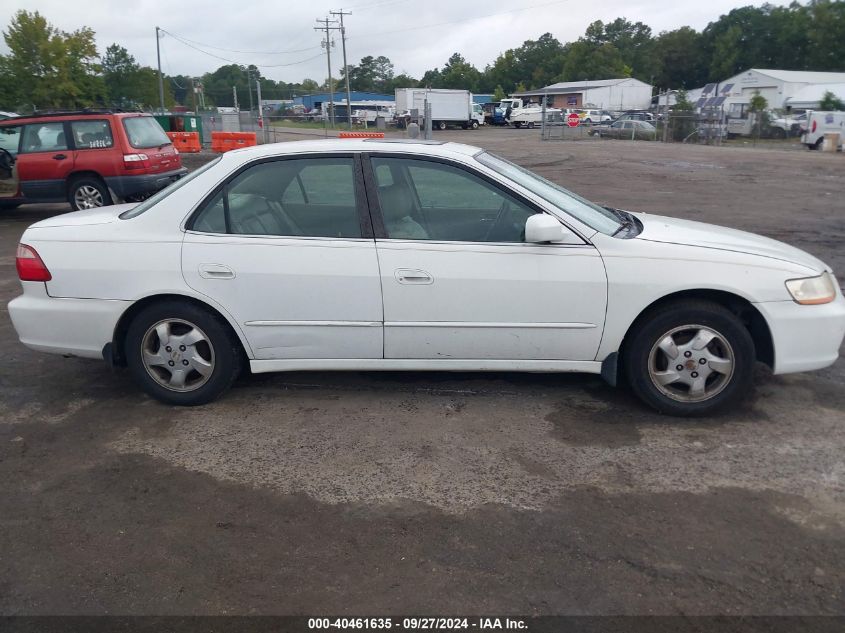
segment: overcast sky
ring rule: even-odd
[[[17,9],[38,10],[55,26],[68,31],[87,25],[95,30],[100,53],[112,42],[122,43],[141,64],[156,66],[155,26],[191,42],[200,52],[166,34],[162,39],[162,68],[168,74],[200,75],[230,61],[261,66],[262,74],[276,80],[299,81],[306,77],[321,81],[327,76],[326,59],[320,48],[320,34],[314,31],[316,19],[341,8],[353,13],[346,17],[349,64],[353,64],[366,55],[385,55],[393,61],[397,73],[406,72],[417,77],[430,68],[442,66],[452,52],[459,51],[480,69],[502,52],[549,31],[564,43],[578,38],[593,20],[609,21],[621,16],[650,25],[655,33],[687,25],[699,29],[735,7],[763,2],[734,0],[674,0],[474,0],[347,0],[347,5],[335,0],[225,0],[204,0],[196,2],[154,0],[2,0],[0,16],[4,29]],[[342,62],[339,33],[332,54],[333,76]]]

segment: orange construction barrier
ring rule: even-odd
[[[200,152],[202,148],[199,137],[199,133],[195,132],[166,132],[167,135],[171,140],[175,148],[181,153],[195,153]]]
[[[222,132],[212,131],[212,142],[211,149],[215,152],[221,153],[235,149],[257,145],[257,137],[255,132]]]
[[[341,131],[338,137],[344,139],[359,138],[385,138],[384,132],[345,132]]]

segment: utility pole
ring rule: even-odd
[[[264,117],[261,94],[260,77],[256,79],[256,85],[258,106],[259,116],[259,125],[262,131],[262,135],[263,143],[267,144],[267,132],[265,124]]]
[[[324,25],[313,29],[319,31],[325,30],[325,39],[321,45],[326,49],[328,70],[329,106],[328,110],[330,126],[334,127],[335,120],[334,115],[334,91],[331,67],[331,61],[330,50],[333,45],[330,35],[330,30],[336,30],[340,27],[331,27],[330,25],[336,22],[327,17],[322,20],[316,19],[317,22]]]
[[[161,36],[160,29],[157,25],[155,28],[156,34],[157,63],[158,71],[158,79],[160,102],[160,106],[161,114],[164,114],[165,110],[163,79],[161,64],[160,47],[160,43],[159,41]]]
[[[237,109],[239,108],[236,85],[235,87],[234,85],[232,86],[233,92],[233,100],[234,108]]]
[[[330,14],[339,17],[341,37],[342,39],[342,48],[344,68],[346,94],[347,112],[348,128],[352,130],[351,105],[351,98],[349,72],[349,68],[347,63],[345,30],[343,18],[346,15],[351,15],[351,12],[345,12],[342,10],[335,12],[330,10]]]
[[[250,118],[251,118],[254,107],[252,92],[252,82],[251,84],[252,77],[251,70],[247,67],[248,88],[250,107]]]

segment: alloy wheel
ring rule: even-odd
[[[187,321],[179,319],[166,319],[156,323],[147,330],[141,341],[141,358],[147,373],[161,386],[176,392],[189,392],[197,389],[206,383],[212,375],[215,364],[215,354],[209,338],[199,327]]]
[[[90,209],[104,206],[104,201],[102,193],[95,187],[91,185],[81,185],[74,193],[74,198],[75,206],[79,209]]]
[[[711,399],[719,393],[730,383],[734,370],[735,359],[733,349],[725,337],[713,328],[694,324],[676,327],[659,337],[651,349],[648,359],[648,372],[654,386],[664,395],[678,402],[699,402]]]

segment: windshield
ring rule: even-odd
[[[126,220],[134,218],[142,214],[154,206],[159,202],[216,164],[222,159],[221,155],[184,177],[174,182],[156,193],[152,196],[136,206],[120,215],[120,219]]]
[[[152,116],[142,116],[138,117],[132,117],[123,119],[123,124],[129,139],[129,143],[135,148],[141,149],[161,146],[171,142],[157,121]]]
[[[608,235],[613,235],[621,225],[618,216],[609,210],[592,203],[548,180],[532,172],[493,154],[482,152],[474,157],[481,163],[529,190],[568,214],[594,229]]]

